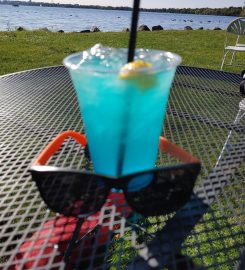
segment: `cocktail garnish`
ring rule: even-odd
[[[130,62],[126,64],[121,68],[120,73],[120,78],[123,79],[129,79],[127,78],[138,76],[140,72],[140,70],[150,68],[148,69],[152,68],[152,64],[147,62],[145,62],[141,60],[137,60],[133,62]]]
[[[134,62],[130,62],[124,65],[121,69],[119,75],[120,79],[124,80],[128,80],[137,86],[140,90],[144,90],[152,88],[156,83],[154,77],[154,76],[151,71],[152,67],[152,64],[144,61],[142,60],[135,60]],[[149,72],[150,73],[145,72],[148,68]]]

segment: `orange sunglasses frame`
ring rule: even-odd
[[[65,131],[60,134],[56,137],[45,147],[36,160],[33,164],[33,166],[45,165],[48,160],[59,150],[65,140],[70,137],[77,141],[84,148],[87,144],[87,140],[85,136],[77,132],[73,131]],[[172,156],[185,163],[200,163],[199,159],[195,157],[191,154],[169,141],[164,137],[160,137],[160,145],[159,143],[160,150],[168,153]]]

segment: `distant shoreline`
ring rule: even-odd
[[[167,8],[169,9],[164,8],[160,9],[154,8],[153,9],[141,8],[141,11],[146,12],[170,13],[187,14],[207,15],[226,16],[244,16],[244,9],[241,7],[231,7],[227,8],[194,8],[196,9],[186,8],[179,9],[173,8]],[[0,5],[11,5],[16,6],[16,7],[20,5],[25,6],[31,6],[50,7],[73,8],[92,9],[115,10],[126,11],[130,11],[133,9],[130,7],[114,7],[110,6],[88,5],[70,4],[66,4],[39,2],[35,2],[15,1],[11,1],[5,0],[2,2],[0,2]]]

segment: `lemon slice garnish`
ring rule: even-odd
[[[137,60],[133,62],[130,62],[126,64],[121,68],[120,73],[120,78],[123,79],[127,79],[131,77],[135,77],[135,76],[139,75],[140,71],[143,69],[152,68],[152,64],[147,62],[145,62],[141,60]]]
[[[125,80],[127,80],[134,84],[141,90],[146,90],[152,88],[156,83],[155,79],[153,74],[151,74],[152,64],[144,61],[142,60],[136,60],[136,61],[125,64],[121,69],[119,75],[120,79]],[[146,71],[149,70],[149,72]]]

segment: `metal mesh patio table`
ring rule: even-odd
[[[116,211],[115,205],[120,204],[120,200],[113,198],[113,203],[105,205],[97,216],[92,216],[87,222],[98,221],[95,229],[82,235],[74,245],[69,263],[65,263],[63,257],[76,222],[74,218],[61,217],[47,209],[28,171],[33,160],[52,139],[62,131],[73,130],[83,133],[84,129],[75,94],[68,72],[63,66],[58,66],[15,73],[0,77],[0,269],[245,269],[245,161],[245,117],[236,120],[242,98],[239,92],[240,75],[212,70],[182,66],[178,68],[171,92],[164,127],[164,136],[199,157],[202,163],[202,169],[190,201],[178,211],[167,216],[144,218],[138,216],[128,221],[121,212]],[[76,168],[82,168],[86,162],[84,150],[72,140],[67,140],[62,148],[49,163],[58,166]],[[159,154],[157,162],[160,166],[171,162],[167,156]]]

